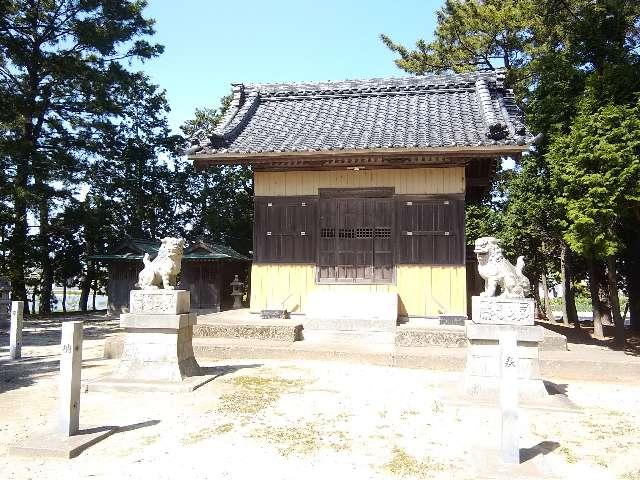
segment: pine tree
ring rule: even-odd
[[[14,298],[26,301],[25,272],[31,250],[29,240],[32,233],[37,235],[36,250],[39,267],[42,271],[40,310],[46,313],[50,309],[52,272],[50,234],[52,212],[63,207],[75,191],[84,170],[84,157],[91,154],[92,138],[99,133],[108,118],[119,115],[123,106],[115,101],[113,93],[121,85],[132,81],[132,74],[125,69],[123,60],[152,58],[162,52],[162,47],[148,42],[144,37],[153,34],[153,21],[143,17],[144,0],[65,0],[53,1],[5,0],[0,5],[0,107],[3,130],[0,156],[8,165],[9,183],[8,194],[12,209],[11,229],[8,245],[11,251],[12,267],[9,272],[14,288]],[[31,213],[38,227],[29,233],[28,223]]]

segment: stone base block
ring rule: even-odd
[[[175,314],[157,314],[136,313],[132,314],[120,314],[120,326],[124,328],[139,329],[147,329],[151,328],[160,329],[179,329],[195,325],[197,322],[197,316],[195,313]]]
[[[130,313],[157,314],[169,314],[176,315],[190,313],[190,291],[184,290],[147,289],[143,290],[131,290],[130,295]]]
[[[477,324],[471,321],[466,321],[466,333],[469,343],[467,351],[464,379],[464,393],[474,397],[495,396],[499,391],[501,372],[501,355],[499,341],[501,334],[506,331],[515,331],[516,335],[518,360],[517,365],[518,370],[517,374],[520,386],[520,397],[525,398],[537,398],[548,395],[540,375],[539,347],[544,337],[544,328],[537,326]]]
[[[19,443],[10,445],[8,452],[11,455],[34,457],[38,458],[43,457],[53,457],[69,459],[77,456],[86,449],[116,432],[119,428],[112,426],[100,427],[83,429],[73,436],[64,436],[54,433],[30,437]]]
[[[200,375],[200,368],[194,357],[192,342],[192,325],[179,329],[129,329],[125,330],[123,349],[120,363],[113,374],[113,378],[137,382],[140,381],[179,382],[190,376]]]
[[[544,338],[544,331],[543,327],[537,326],[507,325],[485,325],[477,324],[472,321],[466,321],[465,324],[466,335],[469,340],[491,340],[497,342],[501,332],[515,330],[516,332],[516,338],[518,342],[526,341],[527,342],[542,342]]]
[[[535,307],[533,298],[516,298],[488,297],[472,296],[472,319],[474,323],[481,324],[512,325],[534,325],[534,319]]]
[[[180,393],[191,392],[204,385],[214,379],[218,375],[212,374],[210,375],[201,375],[184,378],[183,380],[174,382],[164,381],[143,380],[135,381],[111,376],[107,376],[83,383],[82,387],[84,392],[117,392],[132,393],[155,392]]]

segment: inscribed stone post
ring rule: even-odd
[[[10,336],[10,358],[14,360],[21,358],[22,335],[23,321],[23,315],[24,301],[13,301],[11,304],[11,313]]]
[[[516,464],[520,464],[519,449],[518,410],[518,359],[516,331],[502,331],[499,338],[501,367],[500,403],[502,419],[501,434],[501,446],[502,458],[505,463]]]
[[[60,402],[58,424],[58,433],[67,436],[71,436],[77,433],[79,429],[80,396],[83,328],[83,322],[79,321],[63,322],[62,327],[59,394]]]

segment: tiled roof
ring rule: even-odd
[[[116,260],[124,260],[141,261],[145,253],[148,253],[152,259],[157,255],[160,245],[160,241],[151,240],[129,239],[109,253],[94,255],[88,258],[95,260],[109,261]],[[217,260],[224,259],[250,261],[250,258],[237,252],[228,246],[206,240],[198,240],[187,246],[184,251],[183,258],[184,261],[202,260]]]
[[[399,148],[424,149],[448,147],[474,147],[504,145],[523,145],[531,141],[531,136],[524,126],[522,113],[516,105],[511,91],[505,87],[502,72],[479,72],[475,73],[313,83],[233,84],[233,103],[210,138],[193,139],[194,145],[186,152],[195,159],[203,155],[230,154],[246,154]]]

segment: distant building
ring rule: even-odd
[[[251,259],[226,246],[202,240],[187,244],[182,260],[182,269],[177,287],[190,290],[192,311],[206,312],[214,312],[230,308],[233,302],[230,284],[236,274],[242,279],[247,277]],[[129,239],[122,243],[110,253],[91,256],[91,260],[105,263],[108,267],[108,283],[107,287],[108,311],[115,314],[129,311],[129,292],[134,289],[143,266],[142,258],[147,252],[153,260],[157,254],[161,242],[153,240]]]

